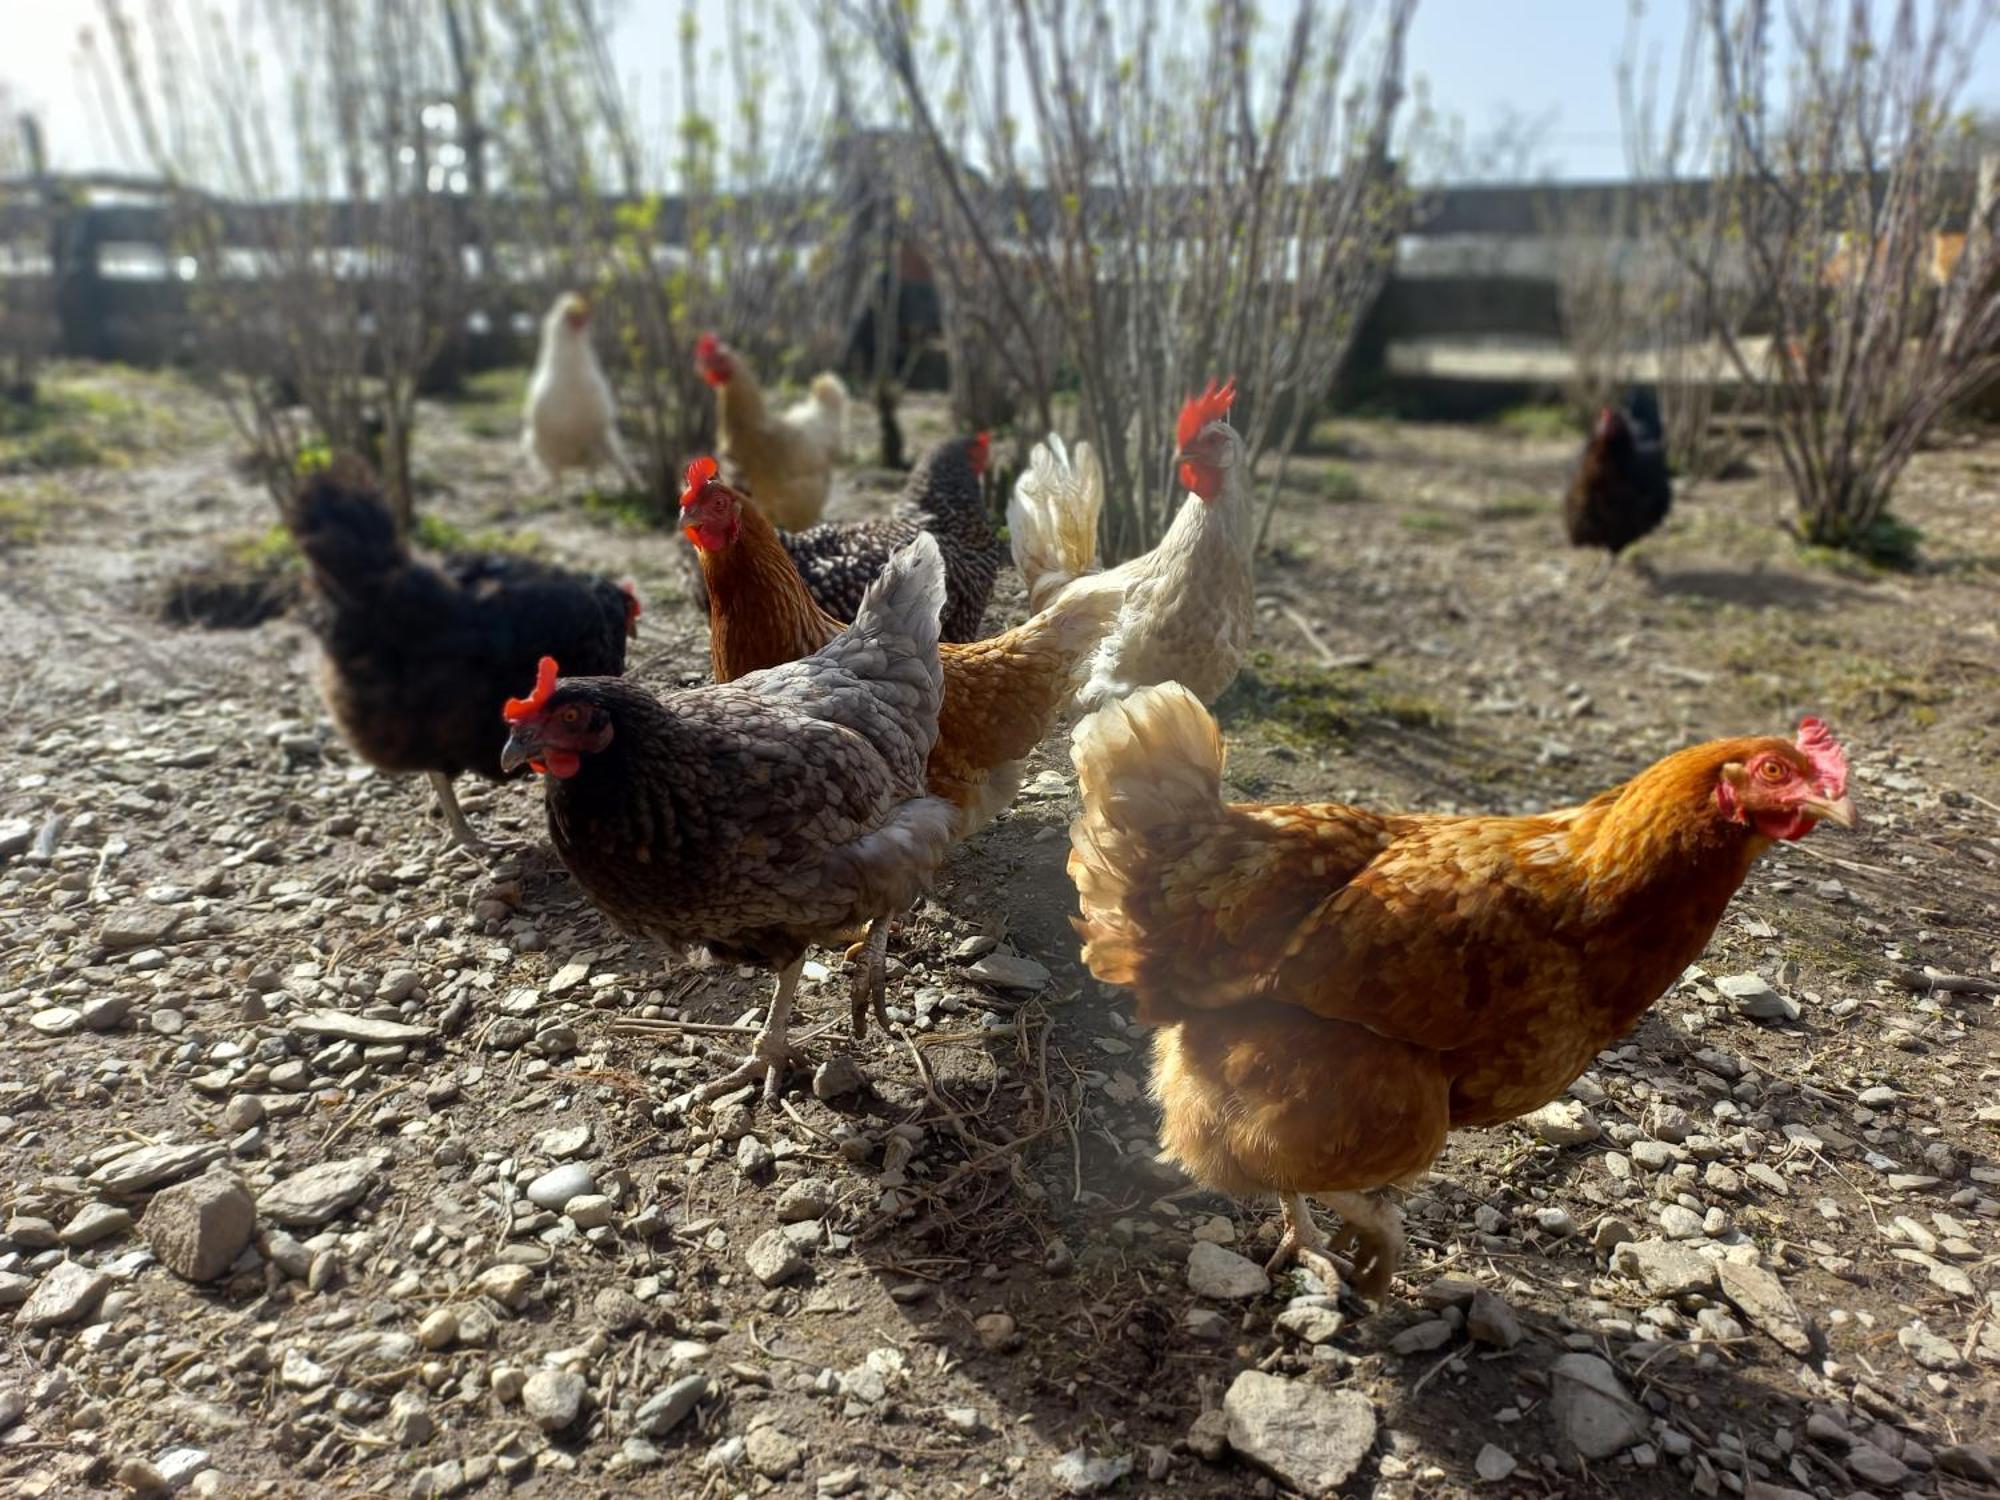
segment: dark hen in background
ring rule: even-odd
[[[454,841],[473,850],[481,847],[457,803],[451,780],[466,771],[501,779],[500,755],[508,733],[501,709],[546,655],[557,655],[581,674],[616,675],[623,671],[627,639],[637,623],[640,602],[630,587],[508,554],[453,553],[435,565],[413,558],[372,478],[361,464],[347,459],[300,482],[285,519],[309,567],[312,625],[323,647],[322,694],[340,730],[358,755],[383,771],[427,773]]]
[[[1613,564],[1623,550],[1658,528],[1671,508],[1671,488],[1657,396],[1649,387],[1634,389],[1623,408],[1603,408],[1570,482],[1565,501],[1566,530],[1572,546],[1605,548]]]

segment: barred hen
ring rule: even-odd
[[[556,653],[596,676],[622,672],[628,636],[636,631],[641,606],[632,585],[582,575],[526,558],[495,554],[453,554],[434,565],[412,558],[376,486],[359,464],[348,460],[301,482],[285,519],[308,565],[313,605],[309,620],[323,647],[322,694],[338,726],[358,755],[383,771],[427,773],[454,842],[475,852],[482,847],[454,797],[453,778],[468,771],[499,780],[506,733],[501,708],[543,655]]]
[[[743,1067],[696,1094],[709,1100],[758,1078],[771,1098],[795,1053],[787,1040],[789,1014],[807,947],[869,932],[852,1015],[856,1035],[864,1033],[868,1000],[882,1013],[882,945],[890,919],[923,891],[949,847],[955,812],[948,803],[924,793],[924,763],[937,734],[942,685],[936,636],[943,572],[934,540],[921,538],[895,556],[865,596],[854,622],[807,657],[727,683],[656,696],[633,682],[559,674],[555,660],[541,661],[531,696],[508,702],[504,766],[531,765],[546,776],[548,828],[557,853],[596,905],[622,930],[673,945],[701,944],[720,957],[776,968],[780,976],[768,1016]]]
[[[1565,521],[1571,546],[1605,548],[1613,565],[1622,551],[1655,530],[1669,514],[1672,495],[1657,397],[1649,388],[1634,389],[1624,409],[1604,407],[1573,475],[1565,499]]]
[[[986,514],[981,479],[990,457],[990,435],[983,432],[934,445],[914,467],[891,516],[850,522],[822,522],[801,532],[780,536],[818,605],[841,622],[852,619],[861,597],[891,554],[927,531],[938,539],[945,561],[947,596],[940,639],[957,644],[978,639],[985,607],[1005,551]]]

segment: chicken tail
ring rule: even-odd
[[[337,602],[356,603],[378,595],[385,584],[408,565],[408,553],[378,484],[358,459],[342,459],[301,479],[285,509],[285,522],[306,561],[316,589]]]
[[[1080,782],[1082,811],[1071,827],[1070,875],[1078,891],[1082,916],[1075,924],[1084,939],[1083,960],[1094,976],[1104,983],[1138,985],[1146,949],[1160,946],[1159,915],[1167,904],[1156,889],[1158,874],[1171,849],[1217,823],[1222,814],[1221,783],[1223,748],[1218,726],[1197,697],[1177,682],[1144,688],[1083,718],[1073,733],[1072,757]],[[1150,1013],[1152,997],[1140,986],[1141,1021],[1164,1018]]]
[[[1007,508],[1012,556],[1028,587],[1031,610],[1042,610],[1072,579],[1098,571],[1097,544],[1098,522],[1103,500],[1103,476],[1091,444],[1079,441],[1074,449],[1074,462],[1061,437],[1053,432],[1033,449],[1028,468],[1018,477]]]
[[[830,664],[870,686],[876,699],[894,714],[924,757],[935,742],[944,683],[938,649],[945,580],[942,556],[934,536],[922,532],[917,539],[894,554],[865,593],[852,623],[810,659]]]

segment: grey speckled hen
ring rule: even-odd
[[[867,1005],[882,1013],[884,951],[889,919],[922,893],[949,847],[954,809],[924,792],[924,763],[936,738],[943,683],[936,642],[945,582],[937,543],[926,535],[897,554],[863,599],[855,622],[814,655],[721,685],[656,696],[634,683],[606,678],[563,679],[547,663],[531,697],[509,703],[508,765],[531,764],[546,775],[549,831],[559,855],[592,899],[621,930],[676,945],[701,944],[720,957],[774,967],[780,976],[769,1017],[743,1067],[700,1091],[710,1099],[761,1076],[771,1098],[793,1054],[785,1039],[789,1012],[807,947],[867,934],[852,1015],[857,1036],[865,1030]]]

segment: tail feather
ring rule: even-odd
[[[333,600],[353,603],[368,599],[408,565],[408,554],[381,490],[357,461],[342,461],[302,479],[285,510],[285,522],[306,561],[316,587]]]
[[[1041,610],[1073,579],[1098,571],[1097,532],[1103,497],[1102,473],[1090,443],[1077,443],[1074,463],[1060,436],[1052,432],[1032,453],[1028,467],[1018,479],[1008,505],[1008,521],[1013,559],[1029,588],[1030,609]]]
[[[1075,924],[1084,939],[1083,960],[1094,976],[1105,983],[1133,985],[1140,978],[1147,910],[1158,903],[1151,875],[1157,863],[1151,849],[1162,835],[1214,824],[1221,815],[1222,742],[1216,723],[1194,694],[1176,682],[1142,689],[1087,716],[1073,732],[1072,757],[1079,779],[1083,812],[1072,825],[1069,872],[1078,892],[1083,917]]]
[[[945,585],[942,556],[935,538],[926,532],[893,555],[866,591],[852,623],[817,653],[798,662],[768,670],[766,677],[808,684],[825,665],[868,684],[874,698],[892,711],[915,752],[912,776],[920,782],[922,765],[935,742],[944,686],[938,646]]]

